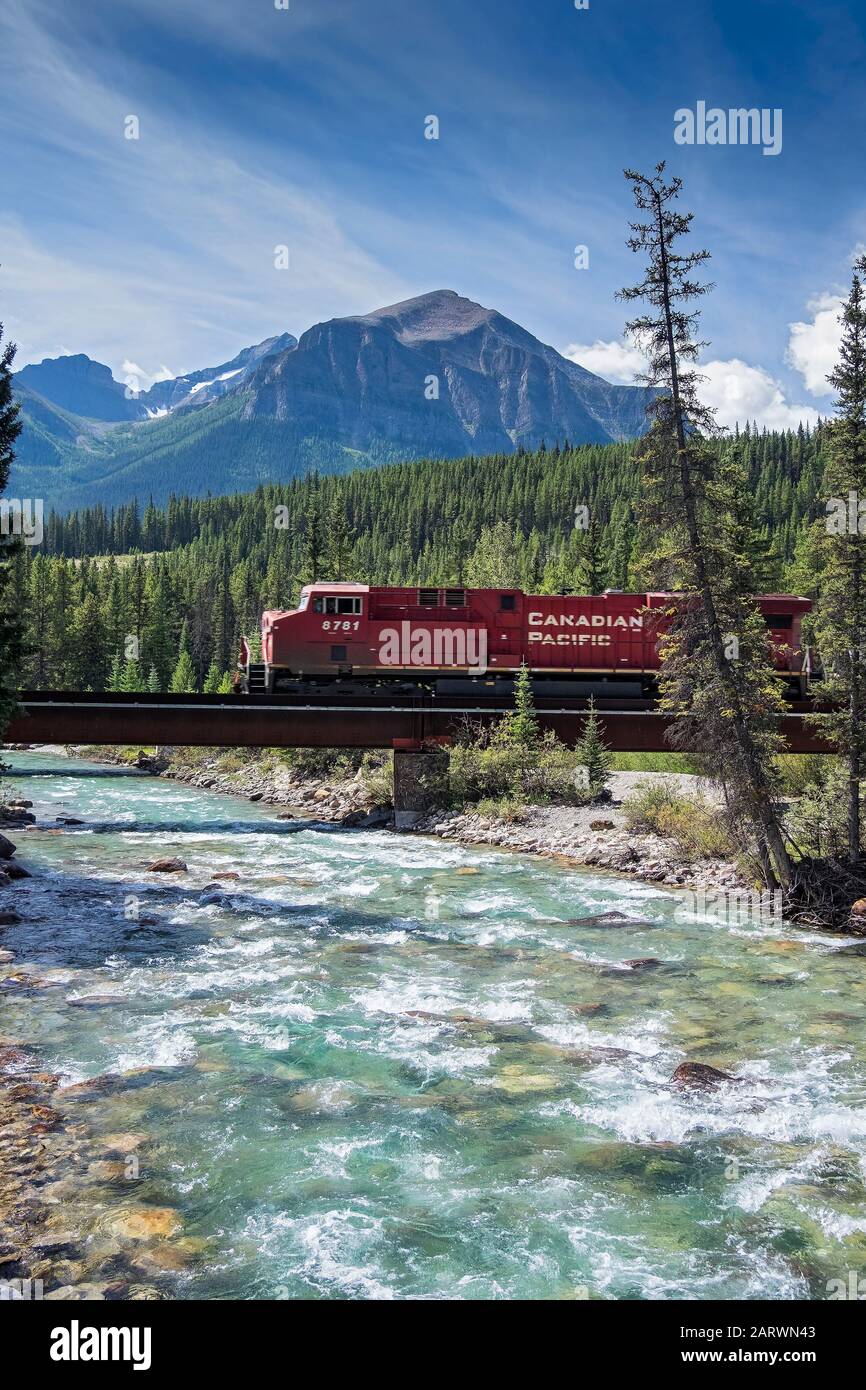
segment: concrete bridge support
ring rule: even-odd
[[[446,753],[438,749],[431,750],[418,747],[394,747],[394,800],[395,828],[400,829],[409,829],[416,825],[435,804],[442,804],[448,762]]]

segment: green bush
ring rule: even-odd
[[[783,793],[786,797],[796,798],[819,791],[825,786],[827,778],[834,766],[839,766],[839,759],[827,755],[815,754],[783,754],[776,759]]]
[[[638,833],[652,833],[675,841],[683,852],[691,859],[731,857],[735,850],[720,812],[702,798],[686,796],[664,781],[660,780],[639,782],[623,806],[628,827]]]
[[[487,800],[509,800],[523,804],[553,801],[569,804],[584,804],[590,797],[579,776],[580,761],[575,751],[558,741],[554,734],[546,734],[536,749],[529,750],[488,740],[459,743],[450,750],[448,784],[452,803],[459,805]]]
[[[818,765],[817,776],[805,782],[803,792],[791,805],[787,818],[789,833],[799,853],[816,858],[846,858],[848,848],[848,792],[847,769],[838,758],[825,756],[815,758]],[[866,786],[861,782],[861,824],[863,828],[861,843],[866,850]]]

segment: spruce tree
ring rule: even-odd
[[[219,694],[223,676],[216,662],[212,662],[207,672],[203,687],[203,693],[208,694]]]
[[[188,624],[184,620],[180,641],[178,658],[169,686],[171,693],[195,693],[196,689],[195,673],[189,646]]]
[[[328,515],[327,554],[327,577],[332,580],[343,581],[351,579],[350,569],[353,534],[347,519],[345,499],[341,490],[335,487]]]
[[[306,506],[304,512],[303,545],[301,575],[302,584],[314,583],[322,577],[323,549],[323,530],[321,504],[321,490],[318,474],[314,472],[310,475]]]
[[[25,648],[22,616],[11,595],[15,553],[21,548],[20,538],[4,536],[0,540],[0,738],[16,708],[16,695]],[[9,341],[3,347],[3,329],[0,323],[0,494],[5,494],[14,457],[14,446],[22,427],[19,417],[19,404],[13,399],[12,366],[16,351],[15,345]]]
[[[575,584],[577,593],[594,596],[603,594],[606,580],[607,564],[602,537],[602,531],[594,510],[587,530],[583,534],[583,541],[576,569]]]
[[[693,368],[703,344],[696,337],[699,315],[693,304],[713,287],[694,278],[710,254],[705,250],[680,253],[679,240],[690,232],[693,215],[680,213],[673,205],[683,184],[680,179],[665,180],[663,161],[650,177],[626,170],[637,208],[648,219],[631,224],[630,249],[649,256],[643,281],[620,292],[624,301],[644,300],[651,308],[627,324],[627,330],[646,353],[648,365],[644,380],[654,393],[647,407],[651,425],[642,450],[644,519],[665,538],[661,560],[679,572],[683,598],[671,600],[665,614],[667,633],[661,646],[663,706],[678,716],[677,743],[709,756],[724,784],[737,824],[751,826],[765,878],[789,888],[793,868],[780,821],[773,757],[781,745],[772,719],[782,706],[772,691],[767,637],[755,605],[749,602],[752,581],[743,551],[729,552],[733,538],[742,546],[742,507],[735,505],[732,464],[720,471],[718,451],[705,438],[715,430],[714,416],[699,401],[699,374]]]
[[[514,694],[515,706],[513,711],[509,711],[499,723],[496,732],[496,742],[528,756],[540,748],[542,737],[535,708],[531,672],[523,660],[516,676]]]
[[[866,297],[862,278],[866,275],[866,257],[856,259],[851,288],[842,316],[843,333],[837,367],[828,379],[837,392],[836,418],[829,430],[830,455],[823,480],[828,513],[820,541],[823,562],[815,627],[825,673],[824,694],[841,705],[840,714],[821,718],[846,761],[848,770],[847,811],[849,860],[857,861],[862,857],[861,780],[866,772]]]
[[[582,735],[576,746],[576,751],[580,764],[587,769],[587,786],[591,797],[598,797],[606,790],[612,763],[612,756],[603,738],[600,722],[595,707],[594,698],[590,696],[589,713],[584,723]]]

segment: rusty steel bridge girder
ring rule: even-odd
[[[508,700],[455,697],[344,697],[99,694],[68,692],[21,692],[21,714],[12,719],[5,735],[8,743],[275,747],[416,748],[428,742],[449,742],[466,722],[491,723],[512,706]],[[613,751],[656,752],[671,751],[665,736],[672,717],[654,708],[651,701],[596,700],[596,708],[607,744]],[[582,732],[587,712],[587,700],[538,699],[537,712],[541,728],[553,730],[565,743],[574,744]],[[797,702],[779,721],[790,752],[832,752],[806,721],[813,708],[809,702]]]

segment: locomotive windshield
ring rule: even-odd
[[[362,601],[361,597],[339,596],[326,596],[315,598],[312,611],[319,613],[349,615],[359,615],[362,611]]]

